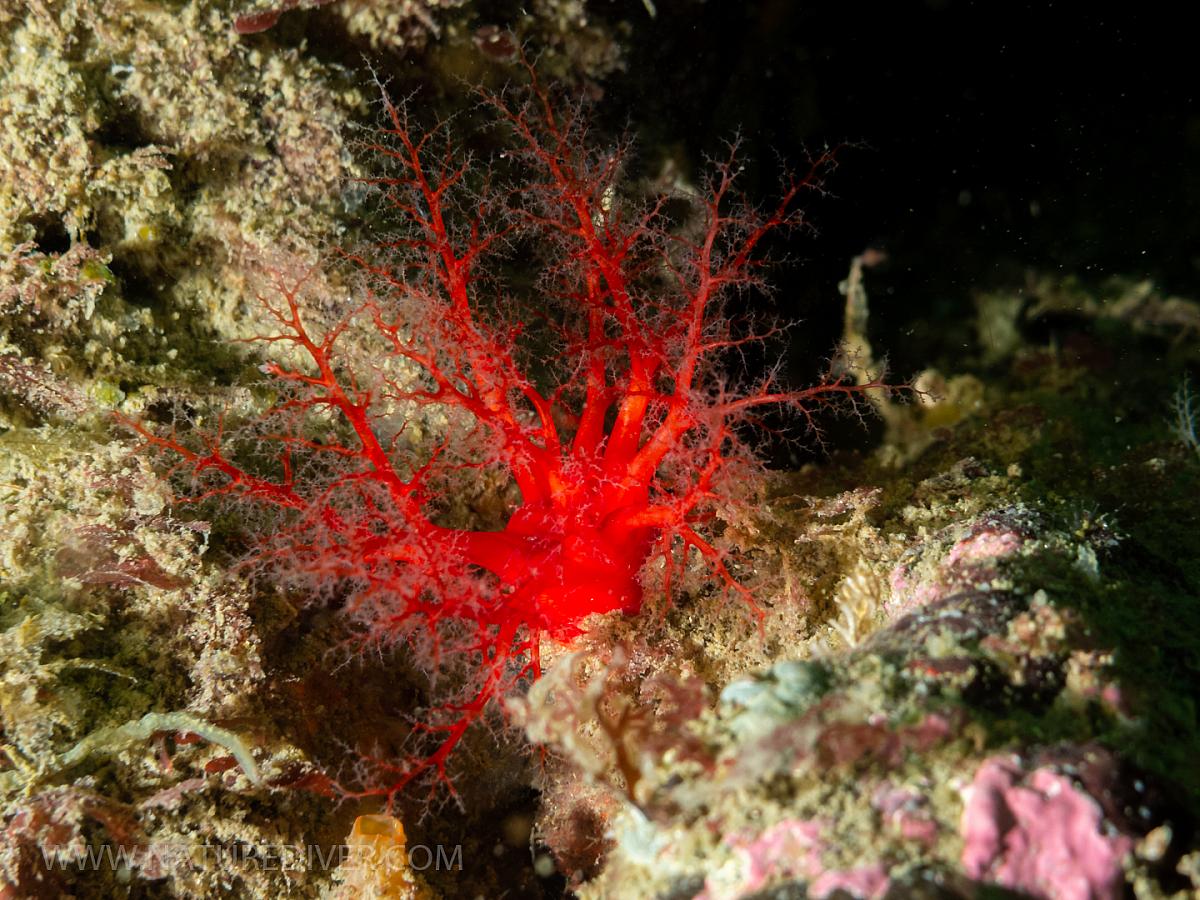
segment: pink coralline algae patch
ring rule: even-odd
[[[878,813],[884,825],[908,841],[912,841],[928,847],[933,847],[937,841],[938,825],[933,817],[926,797],[918,791],[905,787],[898,787],[886,781],[878,786],[872,796],[871,805]]]
[[[792,879],[808,880],[807,896],[820,900],[839,890],[862,900],[875,900],[886,894],[890,881],[883,866],[879,863],[846,870],[826,870],[822,863],[822,853],[827,844],[822,835],[822,825],[818,820],[791,820],[778,822],[757,836],[729,836],[725,841],[737,850],[742,864],[740,879],[733,883],[716,884],[712,877],[698,900],[723,900],[751,896],[771,884]]]
[[[862,722],[833,722],[817,738],[816,749],[820,763],[827,767],[850,765],[869,760],[891,768],[899,766],[908,752],[923,753],[949,738],[957,728],[945,715],[927,714],[919,722],[909,726],[895,727],[884,718]]]
[[[1100,806],[1065,777],[1046,766],[1026,774],[1011,756],[997,756],[984,761],[967,792],[961,826],[964,848],[961,861],[967,876],[1040,897],[1070,900],[1115,900],[1122,895],[1122,860],[1133,844],[1127,836],[1105,833]]]
[[[956,543],[945,559],[944,566],[951,567],[963,563],[973,563],[1003,557],[1015,551],[1022,542],[1020,536],[1011,531],[987,530]]]
[[[1018,551],[1026,539],[1017,528],[1001,521],[979,523],[969,535],[955,542],[930,571],[919,564],[919,559],[902,561],[890,574],[891,597],[886,605],[890,617],[897,618],[949,596],[968,590],[978,589],[996,576],[995,564]]]
[[[813,821],[786,820],[780,822],[753,838],[730,836],[726,841],[738,849],[743,862],[743,879],[738,888],[738,895],[759,890],[778,877],[799,876],[804,877],[821,870],[821,850],[823,846],[820,823]]]

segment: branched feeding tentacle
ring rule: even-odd
[[[258,299],[274,330],[250,339],[277,354],[263,369],[284,391],[268,416],[284,424],[263,437],[279,449],[272,476],[234,459],[218,431],[195,442],[129,422],[147,443],[176,457],[201,484],[190,499],[231,496],[281,511],[280,521],[259,549],[258,561],[291,582],[336,595],[370,641],[400,644],[422,651],[436,672],[454,658],[473,658],[475,675],[460,687],[462,699],[434,709],[419,731],[435,736],[433,750],[383,767],[388,782],[368,792],[390,794],[429,774],[448,784],[451,752],[496,698],[539,676],[541,641],[570,642],[593,614],[641,612],[643,569],[660,558],[668,595],[679,573],[678,555],[695,551],[721,590],[742,597],[759,618],[763,614],[705,530],[754,454],[737,427],[761,407],[787,407],[812,428],[816,407],[893,388],[877,378],[827,378],[801,391],[779,387],[773,374],[747,386],[728,382],[720,372],[721,358],[779,333],[778,323],[733,322],[726,305],[740,292],[763,286],[761,246],[770,234],[801,224],[798,202],[806,191],[819,190],[834,153],[819,155],[805,175],[788,180],[777,204],[760,212],[738,195],[737,144],[702,189],[682,198],[693,211],[687,232],[666,221],[666,196],[638,202],[621,191],[627,145],[596,151],[589,142],[584,106],[560,103],[530,68],[531,87],[523,100],[483,94],[513,139],[506,165],[517,173],[506,191],[456,143],[449,122],[423,132],[412,123],[407,106],[386,100],[387,128],[367,149],[389,167],[367,181],[399,226],[373,250],[343,254],[365,274],[367,295],[358,307],[322,331],[305,302],[305,278],[277,278],[277,294]],[[510,480],[519,496],[501,528],[472,530],[449,524],[440,503],[462,477],[476,471]],[[498,283],[496,264],[515,249],[538,261],[544,273],[537,302]],[[406,439],[407,419],[440,413],[445,437],[433,448]],[[355,363],[345,347],[360,338],[378,354],[369,366]]]

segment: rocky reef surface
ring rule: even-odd
[[[635,619],[602,618],[575,644],[544,649],[544,675],[466,743],[455,779],[461,805],[416,792],[385,813],[377,801],[339,797],[332,782],[370,751],[395,753],[424,694],[403,653],[349,656],[334,603],[312,604],[236,574],[235,537],[244,526],[227,512],[178,504],[167,473],[113,419],[184,407],[197,419],[253,414],[264,402],[255,349],[233,342],[253,327],[253,295],[278,268],[316,267],[330,294],[346,287],[331,250],[363,240],[355,136],[373,121],[374,87],[360,53],[377,52],[397,72],[417,61],[444,101],[462,77],[502,82],[522,41],[541,52],[539,67],[592,95],[620,62],[628,23],[591,18],[581,2],[543,0],[501,29],[464,2],[172,2],[65,0],[0,8],[0,897],[546,896],[696,898],[977,896],[982,888],[1041,898],[1187,897],[1200,890],[1200,730],[1195,706],[1200,673],[1200,402],[1195,397],[1200,305],[1139,283],[1038,275],[963,297],[974,342],[920,374],[921,400],[904,406],[881,401],[870,448],[838,451],[754,487],[754,504],[719,514],[720,547],[765,614],[761,618],[686,572],[680,595]],[[847,346],[868,358],[890,335],[867,335],[870,274],[857,259],[844,286]],[[407,868],[348,866],[340,848],[407,847]],[[504,507],[492,485],[479,485],[452,514],[487,522]],[[458,864],[421,864],[418,846]]]

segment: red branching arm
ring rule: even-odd
[[[376,327],[391,341],[393,353],[419,365],[435,382],[434,392],[408,394],[410,399],[461,406],[499,434],[510,456],[508,463],[527,503],[541,500],[556,490],[561,480],[561,445],[549,402],[533,387],[513,357],[511,336],[496,333],[480,322],[471,292],[476,262],[496,243],[511,233],[512,225],[491,229],[484,217],[496,211],[479,208],[469,215],[466,227],[455,232],[450,222],[463,212],[452,197],[469,169],[448,137],[444,151],[434,155],[431,144],[439,128],[418,138],[410,128],[405,108],[388,102],[386,108],[392,125],[388,132],[395,144],[374,144],[370,149],[393,160],[400,168],[400,176],[368,180],[384,190],[388,203],[403,216],[415,235],[390,242],[389,247],[405,251],[406,260],[425,276],[415,281],[405,271],[396,272],[356,256],[359,265],[379,278],[398,299],[414,301],[441,311],[442,321],[425,320],[430,328],[445,330],[441,337],[407,338],[400,322],[388,323],[376,307]]]
[[[664,359],[660,341],[648,332],[635,300],[636,293],[630,282],[631,254],[636,246],[657,234],[656,223],[661,203],[631,223],[623,220],[615,200],[615,186],[623,161],[623,148],[617,148],[596,162],[584,154],[585,130],[579,106],[570,106],[561,114],[531,66],[526,64],[532,82],[530,102],[511,108],[502,98],[485,95],[521,143],[526,158],[545,178],[522,191],[530,203],[519,211],[525,221],[548,233],[558,233],[573,249],[572,260],[578,265],[585,288],[580,296],[587,322],[585,377],[586,392],[572,449],[578,459],[594,457],[603,439],[603,423],[611,403],[617,399],[616,418],[605,443],[604,470],[608,476],[622,472],[641,440],[646,413],[654,393],[654,380]],[[627,368],[618,396],[608,385],[607,356],[611,343],[606,334],[611,321],[616,328]]]
[[[168,436],[157,434],[140,421],[118,414],[117,421],[142,437],[146,445],[169,451],[190,466],[194,475],[200,476],[209,471],[218,471],[227,478],[223,484],[198,494],[185,498],[188,502],[201,502],[218,495],[240,493],[283,508],[302,510],[308,507],[307,501],[295,491],[289,456],[285,454],[283,458],[284,476],[281,483],[249,474],[225,457],[221,448],[223,425],[219,421],[216,433],[207,440],[204,452],[196,451],[179,441],[173,433]]]
[[[264,307],[283,329],[280,334],[247,338],[248,342],[289,343],[299,347],[306,353],[316,370],[316,374],[310,374],[275,363],[266,364],[266,372],[283,381],[303,385],[311,392],[304,397],[302,404],[310,408],[329,406],[339,411],[352,428],[360,445],[354,453],[370,465],[373,477],[386,487],[397,501],[403,503],[408,495],[408,486],[397,473],[371,422],[370,409],[372,398],[370,391],[358,388],[351,375],[350,385],[343,385],[333,367],[334,347],[348,325],[349,318],[344,319],[328,330],[319,341],[311,335],[303,320],[298,299],[301,284],[277,286],[285,307],[265,297],[259,298]]]
[[[757,283],[756,269],[760,264],[755,252],[769,233],[797,225],[800,217],[795,203],[802,190],[818,188],[822,176],[835,159],[831,150],[815,159],[805,177],[792,180],[771,211],[762,216],[744,208],[726,213],[725,209],[732,199],[737,169],[735,143],[727,160],[720,165],[706,195],[700,202],[705,224],[702,236],[697,241],[675,238],[684,250],[685,269],[665,260],[685,301],[677,314],[682,331],[682,348],[674,375],[674,392],[666,401],[666,415],[628,462],[625,475],[630,484],[648,483],[667,454],[698,424],[693,413],[693,394],[698,373],[707,356],[721,348],[764,337],[761,333],[746,339],[728,338],[728,319],[724,305],[727,289]],[[718,411],[723,419],[751,406],[784,403],[798,404],[819,394],[818,389],[788,394],[754,394]]]
[[[482,717],[493,700],[507,693],[523,680],[540,677],[540,658],[537,635],[518,639],[519,626],[513,621],[500,626],[497,633],[481,632],[475,649],[483,658],[483,674],[463,702],[444,704],[433,711],[435,721],[414,724],[414,732],[438,735],[437,744],[431,752],[409,758],[399,763],[388,760],[374,760],[389,783],[359,791],[342,789],[343,796],[354,797],[386,796],[390,805],[394,797],[415,781],[431,773],[436,777],[435,783],[444,786],[452,796],[457,796],[447,768],[451,755],[469,728]],[[514,672],[510,662],[520,659],[520,664]]]

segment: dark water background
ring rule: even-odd
[[[805,265],[780,273],[783,294],[804,296],[815,348],[838,331],[835,286],[853,255],[872,245],[887,250],[891,263],[871,278],[873,329],[890,337],[887,348],[899,369],[908,371],[944,355],[962,356],[973,290],[1020,281],[1026,267],[1099,281],[1111,275],[1153,278],[1165,291],[1200,297],[1200,121],[1194,35],[1172,10],[1121,4],[1108,13],[1093,4],[894,0],[884,3],[805,3],[788,0],[751,2],[660,0],[657,19],[638,18],[640,1],[623,9],[635,23],[628,71],[609,85],[605,101],[629,116],[644,142],[682,142],[690,154],[719,149],[719,139],[740,129],[749,156],[762,163],[749,171],[751,190],[766,197],[773,182],[775,157],[803,160],[804,148],[851,140],[863,148],[847,152],[831,186],[837,196],[812,210],[821,236],[797,248]]]

